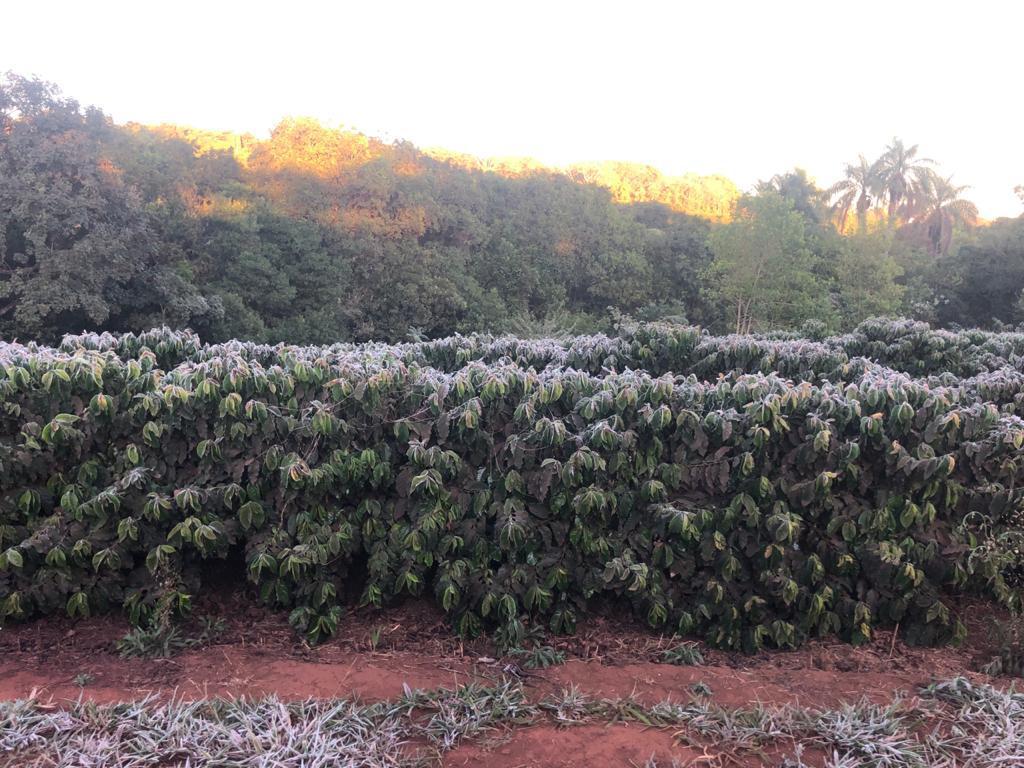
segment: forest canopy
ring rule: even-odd
[[[598,329],[623,312],[641,319],[673,318],[723,331],[793,330],[813,320],[825,330],[847,330],[870,315],[897,314],[938,323],[989,327],[1024,322],[1024,217],[980,223],[967,189],[897,138],[873,161],[862,156],[829,188],[821,188],[799,168],[763,181],[745,195],[724,177],[665,176],[647,165],[604,163],[553,169],[525,159],[485,160],[388,141],[302,119],[282,120],[266,139],[173,126],[118,125],[97,108],[85,108],[50,83],[10,73],[0,79],[0,334],[9,338],[50,340],[80,330],[139,330],[159,325],[192,328],[209,340],[234,338],[302,343],[437,336],[469,331],[552,333]]]

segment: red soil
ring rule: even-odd
[[[397,697],[403,689],[451,687],[475,679],[494,682],[507,672],[508,659],[493,660],[494,648],[486,638],[464,644],[452,635],[439,612],[425,604],[376,611],[357,611],[347,618],[338,637],[312,649],[300,642],[281,616],[232,598],[200,607],[217,616],[231,616],[227,631],[213,645],[166,660],[123,660],[113,651],[114,642],[129,629],[122,618],[106,617],[74,622],[50,619],[0,630],[0,700],[35,696],[60,702],[84,697],[104,703],[153,695],[164,697],[256,696],[273,693],[285,698],[354,697],[369,700]],[[676,642],[614,619],[599,617],[572,636],[554,641],[570,656],[566,665],[522,674],[532,698],[539,699],[572,683],[596,698],[634,697],[649,704],[667,698],[688,701],[692,684],[702,682],[711,688],[713,702],[732,707],[759,702],[826,707],[862,697],[885,702],[898,692],[910,694],[931,681],[960,674],[985,679],[974,671],[986,657],[984,629],[976,618],[971,645],[961,648],[922,649],[907,647],[889,631],[879,631],[873,644],[858,649],[835,641],[815,641],[794,652],[766,652],[753,656],[707,651],[705,666],[679,667],[656,663],[662,651]],[[445,766],[487,765],[492,768],[520,766],[642,766],[650,756],[675,757],[681,765],[779,765],[724,753],[713,746],[686,747],[667,731],[620,723],[609,725],[588,724],[565,729],[547,725],[519,728],[459,747],[445,756]],[[79,687],[74,678],[89,675],[87,684]]]

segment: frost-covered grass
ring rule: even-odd
[[[427,692],[409,691],[397,701],[367,704],[347,700],[284,702],[274,697],[255,700],[159,701],[151,699],[108,706],[81,702],[65,708],[44,705],[32,700],[0,703],[0,764],[24,766],[78,766],[82,768],[141,768],[145,766],[229,766],[243,768],[403,768],[427,764],[431,750],[423,742],[444,751],[456,745],[463,737],[534,715],[519,683],[505,682],[493,687],[470,685],[458,689]]]
[[[0,765],[33,767],[76,766],[83,768],[141,768],[145,766],[235,766],[239,768],[406,768],[435,764],[442,752],[495,729],[547,723],[566,727],[585,722],[631,721],[674,731],[680,740],[743,752],[772,747],[787,752],[785,768],[802,768],[807,750],[827,755],[826,768],[989,768],[1024,765],[1024,693],[1005,691],[957,678],[927,687],[916,700],[897,699],[885,706],[863,701],[827,710],[791,706],[724,709],[704,699],[646,705],[632,699],[593,699],[574,686],[533,705],[518,679],[491,685],[470,684],[453,690],[407,691],[397,700],[368,704],[348,700],[287,702],[271,697],[255,700],[160,701],[152,699],[106,706],[82,701],[63,708],[31,699],[0,703]],[[652,758],[648,768],[667,768],[671,763]]]
[[[655,726],[679,728],[681,738],[727,745],[732,748],[749,751],[763,746],[791,746],[791,756],[783,764],[784,768],[806,768],[801,756],[810,747],[827,755],[824,768],[996,768],[1002,766],[1024,766],[1024,693],[975,684],[964,678],[955,678],[925,688],[916,702],[898,699],[884,706],[863,701],[828,710],[798,707],[725,709],[702,700],[682,705],[665,701],[648,708],[623,700],[589,703],[588,713],[591,717],[633,715],[633,719]],[[652,758],[647,768],[667,768],[673,764]],[[574,699],[568,692],[561,698]]]

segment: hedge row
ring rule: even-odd
[[[1024,423],[1015,413],[1021,388],[1011,369],[963,380],[923,381],[868,362],[848,367],[846,380],[795,383],[776,374],[732,374],[711,380],[638,371],[594,374],[548,365],[539,372],[513,362],[470,362],[449,372],[408,360],[407,345],[396,347],[265,348],[242,344],[204,346],[190,335],[156,331],[148,336],[68,338],[59,349],[5,345],[0,352],[0,612],[11,620],[62,612],[77,616],[124,606],[136,622],[187,610],[208,562],[243,554],[246,576],[263,602],[291,611],[291,622],[314,642],[334,632],[347,598],[381,606],[406,594],[432,594],[462,633],[496,629],[513,644],[533,621],[566,632],[599,600],[625,601],[648,624],[702,637],[720,647],[795,646],[809,636],[836,633],[854,643],[869,638],[873,625],[898,623],[911,642],[939,642],[962,632],[949,598],[962,590],[982,590],[1011,607],[1019,605]],[[637,330],[664,339],[663,327]]]
[[[152,350],[162,368],[235,354],[268,367],[284,359],[325,358],[332,361],[392,359],[453,373],[473,361],[491,364],[510,362],[527,369],[570,368],[598,375],[609,371],[644,370],[656,376],[667,373],[692,374],[705,379],[728,373],[773,373],[806,380],[846,380],[871,363],[918,376],[968,377],[1001,369],[1024,371],[1024,332],[949,331],[931,329],[926,323],[904,320],[868,320],[848,335],[811,340],[778,334],[770,336],[712,336],[695,327],[648,322],[621,329],[617,336],[593,335],[559,339],[526,339],[482,334],[403,344],[338,344],[322,347],[302,347],[236,342],[204,346],[194,334],[160,329],[137,335],[88,334],[66,337],[60,348],[66,352],[84,348],[99,351],[112,351],[127,359],[145,348]]]

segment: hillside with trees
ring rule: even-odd
[[[895,138],[876,161],[861,156],[838,182],[824,190],[799,169],[765,180],[744,196],[723,177],[667,177],[647,166],[610,162],[554,170],[527,160],[482,160],[330,128],[308,119],[283,120],[266,139],[173,126],[118,125],[96,108],[85,108],[50,84],[10,73],[0,81],[0,332],[6,338],[52,340],[80,330],[139,330],[160,325],[194,329],[207,339],[307,342],[390,340],[475,331],[541,333],[595,330],[608,324],[611,310],[643,319],[680,318],[722,332],[798,328],[814,320],[825,330],[845,331],[867,317],[895,313],[939,323],[991,327],[1024,321],[1024,218],[981,224],[967,189],[914,147]]]

